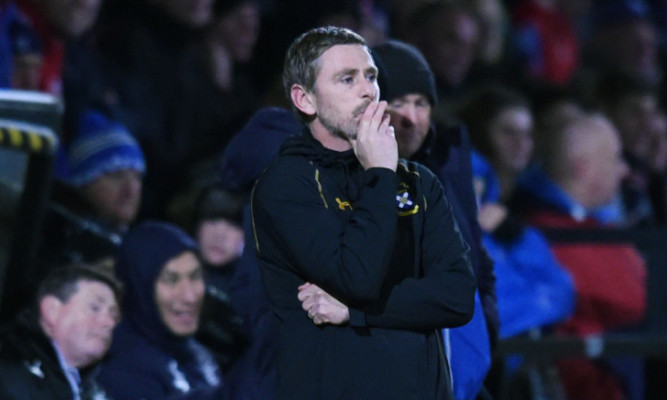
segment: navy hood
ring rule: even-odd
[[[221,180],[224,188],[233,191],[240,191],[249,189],[264,169],[278,154],[278,150],[285,139],[292,135],[299,134],[305,125],[299,122],[291,111],[276,107],[266,107],[257,111],[240,131],[232,138],[227,146],[221,159]]]
[[[185,346],[185,339],[172,334],[160,317],[155,299],[155,285],[159,275],[167,261],[187,251],[191,251],[198,255],[198,248],[195,241],[182,230],[171,224],[150,221],[141,224],[130,230],[125,236],[117,254],[116,265],[116,273],[118,278],[124,285],[123,307],[124,323],[130,324],[132,328],[158,346],[170,352]]]

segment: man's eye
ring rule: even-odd
[[[373,73],[374,74],[371,74],[367,75],[367,79],[371,82],[375,82],[377,78],[377,75]]]
[[[161,279],[161,280],[164,284],[172,286],[176,284],[178,281],[178,276],[176,275],[168,274],[170,275],[163,276]]]
[[[353,82],[353,78],[350,76],[346,76],[341,79],[342,82],[346,84],[349,84]]]

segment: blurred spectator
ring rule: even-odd
[[[509,23],[506,10],[503,2],[499,0],[473,0],[470,4],[478,19],[480,30],[480,34],[478,54],[478,58],[484,65],[493,65],[497,63],[501,60],[506,49],[506,40],[509,27]]]
[[[500,321],[500,338],[506,338],[526,333],[537,334],[549,330],[550,325],[565,319],[573,312],[575,297],[572,279],[554,257],[544,236],[537,229],[523,224],[508,210],[506,203],[513,193],[517,181],[531,161],[533,150],[533,120],[529,102],[521,93],[504,86],[495,86],[473,93],[463,101],[456,115],[469,127],[472,140],[477,150],[473,155],[472,161],[475,188],[479,203],[478,220],[484,233],[483,242],[495,263],[498,310]],[[495,395],[502,389],[492,379],[499,375],[513,377],[513,368],[504,368],[505,360],[496,359],[487,385]],[[534,378],[549,382],[549,375],[537,375],[541,371],[536,368]]]
[[[481,231],[477,222],[470,156],[471,146],[466,130],[459,126],[437,131],[431,119],[431,113],[437,102],[435,79],[423,55],[413,46],[404,42],[393,40],[372,48],[372,54],[379,71],[378,82],[382,99],[388,101],[388,109],[395,132],[400,157],[424,164],[434,172],[443,186],[445,194],[453,210],[460,231],[471,248],[470,256],[478,286],[478,297],[473,322],[462,328],[450,329],[448,334],[451,346],[451,362],[455,397],[459,399],[474,398],[479,393],[490,364],[490,352],[496,342],[499,327],[496,305],[495,280],[493,264],[481,242]],[[473,360],[468,347],[464,347],[466,343],[473,343],[482,360]]]
[[[247,116],[241,115],[245,101],[223,104],[218,87],[213,80],[206,42],[209,25],[213,20],[213,0],[171,0],[163,1],[141,0],[117,0],[108,3],[101,16],[98,37],[98,47],[106,60],[113,84],[118,91],[119,111],[118,116],[135,135],[145,152],[147,166],[143,204],[139,214],[146,217],[165,218],[167,205],[176,193],[187,186],[198,166],[215,157],[235,130],[241,126]]]
[[[226,372],[225,380],[230,398],[237,400],[262,400],[275,398],[276,382],[275,345],[277,323],[269,306],[261,279],[254,241],[248,197],[256,180],[264,169],[277,155],[281,144],[288,137],[301,132],[303,126],[289,110],[273,107],[266,107],[258,110],[243,128],[232,138],[221,159],[221,185],[226,191],[247,196],[243,206],[243,226],[246,244],[243,249],[243,254],[227,277],[228,294],[235,309],[242,317],[250,335],[250,345]]]
[[[559,130],[561,125],[573,118],[580,117],[585,114],[585,109],[583,104],[576,93],[570,88],[558,85],[534,82],[526,87],[525,92],[530,99],[535,128],[533,134],[535,145],[535,155],[539,158],[540,154],[550,151],[549,148],[541,148],[540,146],[549,144],[547,138],[553,135]]]
[[[61,268],[54,269],[41,281],[33,304],[21,313],[15,321],[4,327],[0,341],[0,397],[7,400],[32,399],[66,399],[99,400],[108,398],[94,380],[98,369],[96,365],[106,353],[111,343],[113,329],[120,320],[119,306],[121,287],[109,271],[82,264],[74,264]]]
[[[41,69],[43,64],[42,46],[30,24],[19,16],[9,24],[8,31],[10,40],[12,56],[11,88],[25,90],[40,90]]]
[[[63,95],[63,73],[66,56],[65,55],[66,48],[69,42],[80,39],[91,30],[98,16],[102,0],[75,1],[63,0],[14,0],[20,12],[27,18],[35,31],[42,47],[43,61],[39,86],[40,90],[56,95]]]
[[[196,243],[186,233],[172,225],[155,222],[146,222],[128,232],[117,254],[116,273],[125,286],[122,308],[124,319],[114,332],[113,342],[108,358],[104,361],[98,380],[112,398],[125,398],[153,400],[172,399],[223,399],[221,393],[223,386],[222,376],[212,354],[192,337],[198,329],[205,291],[204,272],[200,263]]]
[[[142,195],[142,177],[145,170],[145,164],[141,149],[132,135],[124,126],[95,110],[88,110],[81,115],[78,134],[69,147],[59,149],[56,171],[57,182],[52,190],[52,197],[42,236],[43,246],[42,260],[54,263],[81,261],[91,262],[113,256],[122,236],[137,217]]]
[[[250,68],[255,56],[255,50],[261,27],[261,11],[258,0],[226,0],[214,2],[212,25],[208,28],[207,47],[208,56],[206,62],[209,67],[212,84],[205,110],[211,120],[207,127],[210,138],[201,138],[199,142],[193,143],[193,154],[210,156],[209,163],[213,164],[235,132],[242,127],[257,106],[260,88],[256,86]],[[205,91],[201,95],[207,95]]]
[[[222,186],[230,191],[250,194],[255,181],[270,162],[277,156],[281,145],[288,136],[301,133],[303,126],[289,110],[276,107],[263,107],[256,111],[244,127],[232,138],[221,159],[221,178]]]
[[[504,339],[520,335],[528,335],[535,338],[550,334],[554,324],[565,320],[573,314],[576,297],[573,279],[556,259],[546,239],[538,229],[522,224],[507,211],[506,205],[498,201],[499,188],[492,167],[479,153],[473,153],[473,169],[480,207],[480,224],[485,232],[483,242],[493,260],[497,277],[496,284],[500,322],[500,338]],[[495,398],[535,398],[564,399],[562,383],[551,364],[529,359],[525,360],[512,356],[503,358],[495,357],[486,385]]]
[[[551,247],[560,263],[568,270],[574,279],[577,297],[575,312],[571,318],[558,326],[557,333],[567,335],[592,335],[606,333],[616,329],[636,327],[642,320],[646,306],[646,269],[644,261],[631,243],[602,243],[567,240],[569,229],[583,233],[589,232],[594,241],[595,230],[608,227],[609,218],[604,207],[618,195],[621,181],[628,171],[621,154],[621,143],[616,130],[609,120],[599,115],[587,115],[566,122],[560,129],[548,138],[550,151],[543,154],[540,160],[541,170],[535,168],[522,182],[513,204],[515,210],[520,213],[530,222],[544,229],[562,229],[561,241],[552,235]],[[558,360],[559,370],[569,399],[642,399],[643,387],[633,386],[631,382],[641,382],[642,368],[637,361],[625,361],[624,365],[632,372],[623,372],[610,360],[573,357]]]
[[[458,117],[465,122],[471,133],[472,144],[491,164],[499,182],[499,200],[504,203],[512,196],[518,177],[524,170],[531,160],[534,148],[533,133],[533,118],[528,100],[519,92],[503,86],[495,86],[487,89],[482,89],[473,93],[463,101],[457,113]]]
[[[480,37],[480,26],[474,13],[466,7],[456,2],[425,3],[415,11],[411,21],[411,32],[407,40],[419,48],[432,68],[436,81],[437,93],[440,103],[439,109],[435,110],[436,117],[447,115],[452,102],[458,99],[465,84],[472,65],[478,52]]]
[[[578,73],[577,82],[585,86],[594,88],[599,77],[609,72],[626,74],[636,79],[640,79],[654,85],[660,84],[663,80],[663,73],[658,56],[658,42],[656,28],[650,17],[648,5],[642,0],[601,0],[595,2],[591,16],[591,37],[589,45],[584,51],[582,70]]]
[[[199,195],[195,207],[195,216],[192,226],[192,231],[200,247],[202,259],[205,265],[211,269],[209,276],[221,274],[218,278],[224,276],[226,269],[233,269],[233,265],[243,252],[244,244],[244,238],[242,226],[242,207],[245,201],[245,196],[232,193],[221,189],[215,186],[211,186],[203,189]]]
[[[117,96],[108,78],[105,65],[94,48],[95,25],[103,0],[76,1],[62,0],[17,0],[4,2],[0,7],[0,57],[0,86],[47,92],[61,98],[66,105],[61,125],[58,130],[62,142],[68,144],[72,136],[76,134],[79,114],[83,110],[91,107],[100,108],[106,111],[115,111]]]
[[[665,156],[661,142],[665,132],[656,88],[642,80],[627,75],[610,73],[600,79],[596,93],[597,104],[618,129],[623,146],[624,158],[631,171],[623,182],[622,189],[622,223],[627,226],[664,224],[664,206],[665,202],[664,193],[653,191],[664,184],[664,168],[661,161]]]
[[[245,85],[249,82],[243,82],[239,85],[238,78],[234,79],[240,73],[239,68],[252,59],[260,29],[260,10],[258,2],[254,0],[239,0],[237,1],[217,1],[214,5],[214,19],[209,38],[209,48],[214,80],[220,90],[224,92],[229,92],[238,96],[248,96],[252,94]]]
[[[519,82],[522,77],[516,75],[516,55],[510,39],[510,23],[507,10],[502,0],[474,0],[466,3],[477,18],[480,32],[478,50],[475,60],[471,67],[468,78],[468,86],[478,87],[488,85],[489,83],[510,82]]]
[[[512,196],[520,176],[528,166],[533,153],[533,120],[528,100],[519,93],[506,87],[496,86],[471,95],[461,106],[457,114],[468,127],[475,146],[481,153],[475,153],[473,159],[474,184],[480,205],[478,217],[481,226],[485,233],[485,241],[503,273],[497,273],[496,287],[503,295],[498,297],[501,332],[502,337],[512,336],[533,327],[541,327],[564,318],[571,311],[574,300],[573,288],[568,276],[555,261],[542,235],[537,230],[523,225],[506,207],[506,203]],[[512,281],[513,278],[527,279],[521,291],[513,285],[519,284],[519,279]],[[523,251],[529,252],[533,257],[522,258]],[[545,307],[537,313],[535,307]]]
[[[201,318],[202,322],[196,336],[198,340],[215,352],[220,365],[224,370],[242,353],[249,340],[246,323],[235,310],[242,310],[229,295],[231,288],[231,279],[235,274],[238,261],[243,251],[245,239],[242,223],[243,206],[245,201],[245,196],[223,190],[216,184],[202,189],[197,197],[194,209],[194,217],[190,228],[201,252],[201,261],[206,275],[207,293]],[[223,330],[225,335],[218,334]]]
[[[579,62],[579,54],[580,46],[573,19],[579,14],[585,11],[590,2],[586,1],[556,0],[524,0],[514,8],[513,13],[514,43],[517,48],[518,56],[530,78],[557,84],[567,84],[577,69]],[[575,12],[573,5],[578,7]]]

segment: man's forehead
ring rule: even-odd
[[[169,260],[164,266],[161,271],[161,274],[172,274],[189,273],[198,269],[202,267],[196,255],[193,252],[187,251]]]
[[[77,282],[77,291],[72,298],[78,295],[83,296],[88,296],[97,298],[106,297],[110,294],[111,296],[115,298],[113,290],[109,284],[105,282],[100,280],[86,279],[82,279]]]
[[[376,68],[374,61],[367,47],[359,44],[340,44],[331,47],[322,53],[318,59],[320,70],[335,71],[347,69],[372,68]],[[359,66],[360,62],[364,63],[363,67]]]

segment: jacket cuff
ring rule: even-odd
[[[365,182],[372,187],[375,187],[379,181],[389,185],[398,185],[399,179],[395,171],[388,168],[378,167],[373,167],[366,170],[366,177]]]
[[[349,313],[349,322],[350,326],[357,327],[365,327],[366,325],[365,314],[361,311],[356,309],[350,308],[348,309]]]

